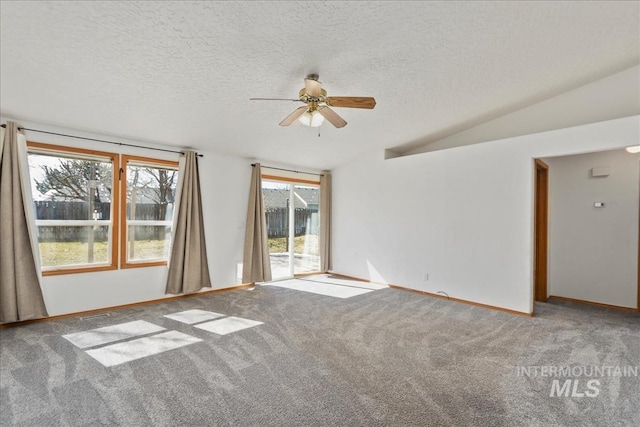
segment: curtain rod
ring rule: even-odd
[[[319,176],[325,176],[322,174],[313,173],[307,172],[302,172],[294,170],[279,168],[267,166],[260,166],[263,168],[275,170],[286,171],[301,174],[299,173],[303,174]],[[250,165],[253,167],[257,164],[254,163]]]
[[[86,140],[99,142],[112,144],[116,145],[133,147],[146,149],[167,152],[181,154],[185,154],[184,152],[158,148],[148,147],[138,145],[116,142],[104,140],[96,139],[65,134],[52,132],[26,128],[22,127],[18,127],[19,130],[23,130],[35,132],[60,136]],[[2,124],[0,127],[6,128],[6,124]],[[203,157],[203,154],[195,154],[199,157]]]

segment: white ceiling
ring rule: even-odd
[[[185,2],[151,1],[33,2],[1,1],[0,112],[2,116],[143,141],[228,153],[268,162],[317,169],[329,169],[374,149],[408,150],[548,98],[640,63],[640,2],[577,2],[399,2]],[[277,125],[298,105],[290,101],[248,101],[252,97],[296,97],[306,74],[317,72],[329,96],[374,96],[378,102],[375,110],[335,109],[349,124],[341,130],[324,123],[319,138],[316,130],[296,125],[286,128]]]

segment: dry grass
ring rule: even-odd
[[[108,245],[106,241],[98,241],[93,243],[93,261],[89,263],[89,250],[87,242],[43,242],[39,243],[41,261],[42,267],[54,267],[70,265],[97,264],[101,264],[108,263]],[[167,251],[165,248],[166,240],[147,240],[145,241],[136,241],[134,256],[135,259],[157,259],[167,257]]]
[[[305,236],[299,236],[294,238],[294,253],[299,254],[318,255],[319,251],[318,240],[318,235],[307,235]],[[270,253],[275,253],[288,252],[287,243],[287,238],[272,238],[268,240]]]
[[[43,242],[39,243],[42,267],[55,267],[71,265],[96,264],[108,263],[108,245],[106,241],[98,241],[93,243],[93,261],[89,263],[88,246],[87,242]],[[165,248],[166,240],[145,240],[143,241],[136,241],[133,259],[139,260],[148,259],[158,259],[167,258],[169,248]],[[296,254],[318,255],[318,236],[314,235],[294,237],[294,250]],[[286,238],[274,238],[269,241],[269,253],[287,252]]]

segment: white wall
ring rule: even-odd
[[[636,66],[518,110],[445,137],[423,141],[421,146],[410,151],[406,154],[414,154],[501,139],[546,131],[565,128],[640,114],[640,66]]]
[[[610,121],[386,160],[381,153],[375,153],[344,165],[334,171],[333,228],[334,271],[341,273],[430,292],[443,291],[454,297],[528,313],[532,311],[533,158],[571,154],[636,145],[640,137],[640,115]],[[423,280],[427,272],[430,280]]]
[[[543,160],[549,165],[549,275],[548,288],[550,295],[558,296],[633,308],[637,307],[638,213],[640,186],[640,154],[632,154],[622,150],[615,150],[571,156],[557,157]],[[610,167],[610,175],[606,177],[592,177],[590,172],[593,167]],[[605,208],[594,208],[594,202],[605,202]]]
[[[212,288],[225,288],[236,284],[236,263],[242,260],[242,249],[251,169],[250,160],[209,151],[197,150],[205,156],[199,159],[199,164],[206,240],[212,284]],[[163,298],[167,275],[167,266],[72,274],[43,277],[42,284],[43,292],[49,315],[56,315]],[[27,140],[33,141],[172,160],[178,160],[178,154],[128,147],[124,147],[26,131]],[[138,145],[151,146],[179,151],[179,148],[163,146],[74,130],[70,130],[22,120],[15,120],[20,126],[36,129]]]

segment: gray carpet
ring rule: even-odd
[[[0,425],[8,426],[418,426],[640,426],[640,378],[615,376],[579,377],[577,396],[587,391],[586,381],[598,379],[597,397],[550,396],[554,378],[562,384],[571,377],[556,378],[540,375],[519,375],[518,367],[547,367],[640,366],[640,315],[633,313],[565,303],[539,304],[534,319],[386,288],[346,299],[336,298],[272,286],[260,286],[252,290],[239,290],[114,311],[105,316],[86,319],[69,318],[0,330]],[[104,366],[61,336],[140,320],[194,337],[203,341],[112,367]],[[163,316],[195,308],[265,323],[226,335],[218,335]]]

